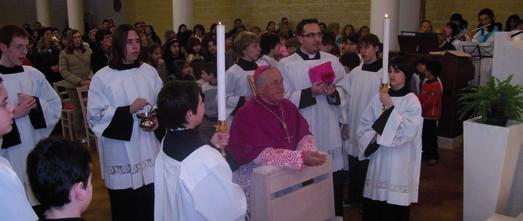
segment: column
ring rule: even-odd
[[[84,11],[84,1],[82,0],[67,0],[67,9],[68,21],[68,25],[70,28],[79,30],[83,35],[84,33],[84,15],[83,17]]]
[[[173,22],[173,30],[178,33],[178,26],[182,24],[186,24],[188,29],[192,29],[192,13],[193,9],[192,4],[192,0],[172,0]]]
[[[421,6],[421,0],[400,0],[399,7],[399,31],[417,31],[419,27],[420,22],[420,18],[421,12],[420,14]]]
[[[49,0],[35,0],[36,4],[36,9],[37,17],[36,15],[37,21],[39,21],[42,25],[42,27],[46,27],[51,25],[50,12],[49,4]]]
[[[370,26],[371,33],[375,34],[383,42],[383,33],[384,15],[388,14],[390,21],[390,51],[399,51],[398,43],[397,38],[398,33],[399,13],[399,0],[371,0]]]

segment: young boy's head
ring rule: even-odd
[[[0,30],[0,54],[2,58],[2,64],[9,67],[18,66],[22,65],[25,58],[27,54],[27,47],[29,44],[29,34],[21,27],[14,25],[4,25]]]
[[[205,64],[201,71],[201,79],[206,82],[210,82],[215,83],[216,79],[216,73],[217,69],[216,67],[216,63],[212,62],[209,62]]]
[[[442,67],[441,63],[436,61],[431,61],[427,63],[426,67],[427,71],[425,72],[427,75],[429,74],[433,76],[434,78],[438,77],[441,71]]]
[[[92,198],[91,169],[91,157],[89,153],[81,144],[63,139],[51,137],[40,141],[33,150],[27,157],[27,172],[30,184],[36,198],[47,211],[54,210],[58,210],[72,214],[79,215],[88,208]]]
[[[203,118],[205,112],[201,89],[195,81],[168,81],[160,91],[157,98],[157,106],[158,120],[164,122],[165,122],[167,128],[175,129],[178,128],[194,128],[200,124]]]
[[[345,73],[350,73],[351,71],[351,70],[360,65],[360,59],[357,53],[351,52],[349,52],[344,54],[338,59],[343,66],[345,70]]]
[[[422,75],[426,72],[427,68],[427,65],[428,61],[424,59],[420,59],[420,60],[415,61],[415,65],[416,71],[417,73]]]
[[[367,34],[369,35],[362,36],[359,42],[359,48],[362,59],[364,64],[370,64],[374,62],[378,59],[377,55],[378,55],[380,44],[380,42],[377,36],[373,34]]]

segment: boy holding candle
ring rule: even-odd
[[[159,154],[155,162],[155,220],[243,220],[247,209],[245,195],[240,187],[232,182],[232,171],[219,151],[228,144],[229,134],[220,132],[215,133],[209,142],[203,142],[195,128],[202,122],[205,111],[201,90],[196,82],[180,81],[171,81],[166,83],[158,95],[157,104],[158,108],[157,112],[160,121],[166,122],[167,131]]]
[[[415,94],[411,92],[409,82],[412,76],[413,71],[406,58],[396,58],[391,61],[389,68],[390,88],[388,92],[381,92],[372,97],[371,101],[362,115],[357,132],[359,156],[360,159],[369,159],[368,171],[366,175],[363,195],[366,201],[363,210],[362,220],[381,221],[406,221],[410,219],[410,204],[418,201],[421,155],[421,137],[422,127],[421,106]]]

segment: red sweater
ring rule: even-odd
[[[443,88],[439,79],[435,79],[430,81],[425,81],[422,86],[421,92],[418,96],[421,104],[422,110],[422,117],[428,119],[439,119],[441,115],[442,96],[442,92]]]

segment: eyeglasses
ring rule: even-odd
[[[322,32],[318,32],[316,33],[308,33],[300,35],[303,37],[312,38],[318,37],[320,38],[324,35],[323,34]]]

